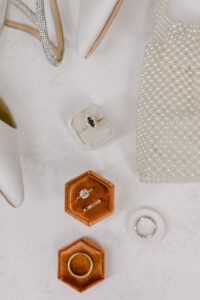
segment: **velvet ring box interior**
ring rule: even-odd
[[[111,215],[114,211],[114,184],[92,171],[88,171],[83,174],[77,177],[66,183],[65,188],[65,211],[69,214],[75,218],[88,226],[91,226],[96,223],[100,221],[106,217]]]
[[[105,255],[103,250],[86,239],[82,238],[63,248],[58,251],[58,279],[80,292],[82,292],[105,279]],[[84,254],[88,256],[92,262],[92,267],[91,271],[89,275],[84,277],[84,274],[87,274],[90,267],[90,262]],[[72,272],[78,276],[83,278],[78,278],[72,274]],[[70,266],[70,271],[69,268],[69,261],[71,261]],[[73,256],[75,257],[71,260]]]

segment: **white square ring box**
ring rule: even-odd
[[[84,109],[78,113],[73,116],[70,121],[70,126],[76,138],[83,147],[87,149],[92,149],[97,147],[109,139],[112,135],[113,130],[111,121],[108,118],[104,112],[101,107],[95,104],[90,104]]]

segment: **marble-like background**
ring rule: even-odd
[[[46,61],[37,40],[25,33],[5,28],[0,38],[0,93],[14,114],[19,130],[19,148],[23,166],[25,189],[25,201],[23,206],[16,210],[8,206],[4,200],[0,201],[0,300],[73,300],[78,299],[115,300],[199,300],[200,288],[199,282],[200,274],[200,184],[168,184],[148,185],[139,183],[136,166],[135,135],[136,105],[138,94],[138,78],[142,62],[145,44],[151,39],[153,28],[153,5],[157,0],[125,0],[119,14],[98,50],[89,60],[84,60],[77,55],[75,48],[75,39],[78,5],[78,0],[58,0],[61,11],[65,37],[65,52],[62,64],[57,68],[51,67]],[[115,214],[92,227],[88,228],[68,215],[64,213],[64,183],[88,169],[92,169],[116,184]],[[57,250],[81,236],[92,238],[106,251],[106,280],[80,295],[74,290],[57,280]],[[91,102],[100,104],[112,120],[115,129],[113,139],[94,151],[82,150],[74,139],[68,127],[68,120],[72,115]],[[159,244],[152,246],[146,246],[130,238],[127,232],[127,220],[130,213],[142,206],[150,206],[160,211],[165,218],[168,229],[165,239]],[[178,18],[200,24],[200,3],[196,0],[169,0],[171,13]],[[22,21],[24,17],[14,9],[9,9],[9,15]],[[24,1],[34,7],[33,0]],[[50,24],[50,32],[54,37],[53,28]]]

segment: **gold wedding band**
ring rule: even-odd
[[[96,201],[83,209],[84,212],[86,212],[94,207],[102,202],[102,200],[100,199]]]
[[[68,270],[70,274],[74,277],[79,279],[83,279],[89,276],[91,273],[93,269],[93,265],[94,266],[92,258],[87,254],[82,252],[76,252],[78,253],[74,253],[69,259],[68,264]],[[84,256],[89,260],[90,264],[90,268],[88,272],[86,274],[82,275],[78,275],[74,273],[71,269],[71,263],[73,259],[77,256],[80,256],[78,255],[82,255]]]

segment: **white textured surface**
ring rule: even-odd
[[[77,0],[59,1],[62,5],[62,15],[65,28],[66,50],[62,65],[55,69],[46,62],[39,43],[29,35],[6,28],[3,32],[0,43],[0,91],[15,116],[20,132],[20,150],[23,164],[25,187],[25,201],[23,206],[17,210],[10,208],[4,200],[0,201],[0,235],[1,239],[0,256],[0,300],[77,300],[101,299],[134,300],[199,300],[200,256],[200,186],[196,184],[167,184],[149,185],[139,183],[136,168],[135,137],[135,125],[138,77],[144,52],[144,45],[150,40],[152,31],[152,20],[153,0],[125,0],[120,12],[97,52],[87,62],[79,57],[73,48]],[[64,183],[88,169],[93,169],[116,184],[116,209],[115,214],[94,226],[90,229],[64,213]],[[87,236],[97,241],[106,252],[106,280],[81,295],[56,279],[57,275],[57,249],[82,236]],[[68,118],[92,101],[101,105],[115,126],[114,138],[94,152],[82,150],[75,142],[68,128]],[[130,239],[127,230],[127,220],[130,213],[140,206],[150,206],[160,211],[167,221],[168,229],[166,236],[161,243],[152,247],[146,246]],[[200,9],[199,1],[191,0],[190,17]],[[184,16],[184,8],[180,5],[176,12],[180,15],[181,8]],[[172,0],[180,3],[184,0]]]

